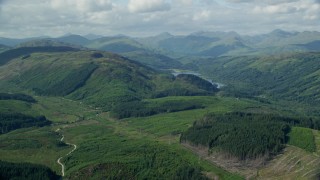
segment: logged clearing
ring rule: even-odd
[[[279,155],[258,172],[258,179],[289,179],[287,180],[296,179],[318,179],[320,174],[320,132],[315,130],[314,129],[313,134],[314,134],[317,147],[317,151],[314,153],[310,153],[300,148],[293,146],[289,146],[284,150],[283,154]]]
[[[253,161],[239,161],[235,159],[227,158],[220,154],[215,153],[211,154],[208,153],[208,149],[203,147],[196,147],[186,143],[182,145],[191,150],[195,153],[201,158],[206,160],[216,165],[233,173],[239,174],[243,176],[247,179],[277,179],[281,180],[304,179],[319,179],[320,175],[320,131],[312,130],[315,138],[315,142],[317,146],[317,151],[313,153],[307,151],[303,149],[290,145],[285,148],[282,153],[278,155],[264,165],[263,166],[264,162],[259,160]]]

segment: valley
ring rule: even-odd
[[[175,36],[168,34],[162,34],[156,37],[134,38],[124,36],[114,37],[104,37],[92,40],[73,35],[57,38],[31,39],[13,47],[7,47],[19,41],[5,39],[7,43],[0,50],[0,124],[1,128],[0,141],[0,170],[7,168],[22,172],[21,165],[41,169],[43,179],[238,179],[318,179],[320,175],[320,158],[319,65],[320,55],[311,43],[313,37],[318,37],[316,32],[302,40],[298,39],[308,32],[290,33],[277,30],[260,38],[243,36],[234,33],[196,33],[186,36]],[[281,38],[285,33],[287,38],[277,45],[285,48],[279,53],[279,47],[273,47],[270,39]],[[276,52],[268,51],[277,48]]]

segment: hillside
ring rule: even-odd
[[[269,98],[283,99],[296,101],[315,104],[319,104],[320,98],[319,90],[320,86],[319,62],[320,53],[296,53],[294,54],[267,56],[253,56],[227,57],[215,58],[198,61],[196,64],[200,68],[200,72],[204,73],[210,77],[215,81],[227,84],[226,91],[238,97],[259,96]]]
[[[87,44],[86,47],[115,53],[118,53],[130,59],[144,64],[150,67],[158,69],[162,69],[179,68],[182,64],[178,61],[156,51],[152,50],[152,47],[142,43],[132,38],[124,36],[116,36],[114,37],[105,37],[94,40]]]
[[[28,47],[30,46],[10,49],[1,53],[0,54],[0,66],[3,65],[16,58],[21,58],[21,60],[29,58],[31,53],[40,52],[68,52],[77,51],[79,50],[68,46],[53,46],[49,45],[51,46],[34,46]]]
[[[0,44],[0,53],[9,49],[9,47],[4,45]]]
[[[71,34],[72,35],[68,35],[56,38],[51,38],[51,40],[58,41],[58,42],[62,42],[70,44],[83,46],[89,43],[91,41],[86,38],[79,35],[75,35]]]
[[[87,47],[91,48],[96,49],[107,51],[115,53],[122,53],[136,51],[142,50],[144,49],[143,45],[129,37],[123,36],[117,36],[113,37],[105,37],[94,40],[87,45]]]
[[[56,47],[34,47],[30,48],[24,48],[14,49],[13,52],[21,52],[21,55],[27,53],[29,54],[27,58],[17,58],[19,53],[9,54],[12,52],[7,50],[4,55],[9,56],[0,68],[0,84],[7,84],[1,88],[4,92],[7,86],[17,86],[22,89],[27,89],[39,95],[48,96],[64,96],[76,100],[80,100],[107,110],[120,103],[134,101],[139,101],[145,98],[178,95],[207,95],[215,93],[215,88],[212,84],[212,89],[208,90],[194,83],[193,81],[200,81],[200,79],[185,79],[175,78],[173,75],[161,73],[136,62],[111,53],[92,51],[82,51],[56,52]]]

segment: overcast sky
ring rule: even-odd
[[[70,33],[84,35],[91,33],[94,34],[109,35],[124,34],[132,36],[143,36],[154,35],[163,32],[168,32],[174,34],[186,34],[198,31],[235,31],[241,34],[254,34],[270,32],[274,29],[281,29],[289,31],[320,31],[320,0],[0,0],[0,37],[27,37],[47,35],[55,37]]]

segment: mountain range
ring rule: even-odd
[[[37,46],[42,45],[50,40],[51,44],[55,44],[58,42],[67,44],[71,46],[107,51],[120,54],[131,59],[144,63],[152,67],[161,69],[174,68],[178,68],[182,66],[180,62],[174,59],[194,56],[199,57],[213,57],[228,56],[251,55],[269,55],[283,53],[316,51],[320,50],[320,32],[313,31],[297,32],[288,32],[278,29],[267,34],[255,35],[241,35],[235,32],[197,32],[187,35],[172,35],[168,33],[163,33],[155,36],[138,38],[121,35],[108,37],[104,37],[97,35],[83,36],[71,34],[56,38],[40,37],[21,39],[0,38],[0,50],[7,46],[13,48],[17,46]]]

